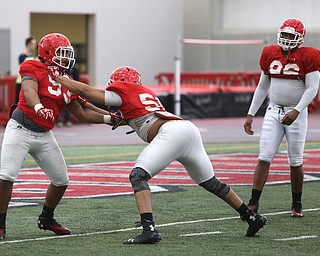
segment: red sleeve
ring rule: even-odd
[[[307,48],[307,50],[303,56],[302,59],[303,63],[305,63],[305,74],[307,74],[315,71],[320,70],[320,51],[314,48],[310,48]]]
[[[22,63],[20,67],[19,74],[20,72],[21,77],[25,76],[29,76],[35,79],[36,80],[38,80],[35,70],[31,62],[30,61],[26,61]]]
[[[126,83],[122,82],[118,82],[116,81],[107,87],[106,90],[109,90],[114,92],[118,94],[121,98],[123,104],[126,101],[127,97],[130,93],[128,92],[128,88]]]
[[[270,53],[270,48],[271,47],[268,46],[264,47],[260,58],[260,66],[261,70],[265,72],[266,73],[268,73],[269,65],[268,61],[268,57]]]

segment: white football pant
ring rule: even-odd
[[[7,124],[2,145],[0,179],[14,182],[16,179],[24,161],[28,153],[30,154],[49,178],[52,183],[57,186],[63,186],[68,185],[69,180],[68,177],[66,164],[63,155],[57,142],[53,135],[52,131],[44,132],[41,133],[30,131],[11,118]]]
[[[140,154],[136,161],[135,167],[143,168],[152,177],[154,176],[164,169],[172,162],[176,160],[182,164],[192,179],[198,184],[206,181],[210,179],[214,176],[214,171],[210,160],[204,148],[199,130],[194,124],[189,121],[181,120],[174,120],[166,123],[161,126],[158,133],[152,141]]]
[[[267,108],[262,127],[260,138],[260,147],[259,160],[271,163],[276,153],[281,142],[284,137],[286,138],[287,146],[288,162],[290,166],[296,167],[302,165],[303,161],[303,155],[306,136],[307,132],[308,122],[308,112],[307,108],[302,111],[298,116],[296,120],[290,125],[284,125],[280,123],[285,114],[289,112],[294,108],[290,107],[281,107],[277,105],[273,104],[269,104],[268,108]]]

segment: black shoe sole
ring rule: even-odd
[[[161,237],[160,233],[155,233],[149,238],[144,239],[144,240],[139,237],[140,235],[135,238],[129,239],[124,241],[123,244],[155,244],[161,241]]]

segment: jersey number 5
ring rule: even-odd
[[[52,79],[50,75],[48,76],[49,80],[52,85],[53,86],[48,86],[48,92],[53,95],[57,96],[57,97],[61,95],[62,91],[61,88],[61,84]],[[68,90],[68,93],[63,93],[64,100],[66,104],[69,104],[70,102],[70,98],[71,94]]]
[[[139,95],[141,103],[144,105],[145,105],[145,109],[150,112],[159,111],[164,109],[161,103],[158,98],[153,96],[153,95],[146,93],[144,93]]]

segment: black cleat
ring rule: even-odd
[[[256,201],[252,199],[250,199],[248,204],[247,205],[248,208],[253,212],[257,214],[258,214],[259,202]],[[248,219],[248,215],[246,216],[240,216],[240,217],[242,221],[246,221]]]
[[[0,229],[0,241],[6,240],[5,239],[6,230],[5,227],[1,228]]]
[[[124,241],[123,244],[154,244],[160,242],[161,238],[161,234],[156,230],[152,231],[144,231],[139,235],[134,238],[129,239]]]
[[[153,221],[145,220],[143,220],[143,222],[138,224],[138,226],[143,226],[143,232],[139,235],[134,238],[129,239],[124,241],[123,244],[154,244],[161,241],[161,236],[160,232],[155,229],[155,225]]]
[[[267,222],[267,218],[261,215],[254,213],[252,213],[247,220],[249,226],[247,230],[246,236],[251,237],[255,235],[266,223]]]
[[[40,215],[38,219],[38,225],[39,229],[48,230],[52,231],[56,234],[61,236],[64,235],[70,235],[71,233],[71,231],[67,228],[58,223],[55,219],[47,219],[43,217]]]

